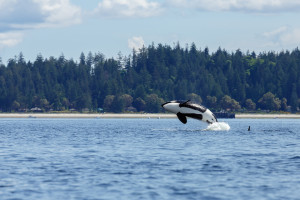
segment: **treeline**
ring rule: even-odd
[[[66,110],[87,110],[113,112],[135,111],[158,112],[162,111],[160,104],[166,101],[177,99],[190,99],[203,104],[213,110],[267,110],[298,111],[300,92],[300,52],[298,48],[291,52],[283,51],[279,53],[271,52],[264,52],[257,54],[253,52],[244,53],[239,50],[233,52],[229,52],[220,48],[215,52],[210,53],[208,48],[198,50],[195,44],[183,48],[178,44],[173,47],[160,44],[156,46],[153,44],[138,51],[133,51],[131,55],[125,56],[119,54],[118,58],[107,58],[100,53],[86,55],[82,54],[77,62],[71,59],[67,60],[63,55],[58,58],[51,57],[45,59],[39,54],[34,62],[26,62],[21,52],[18,57],[9,60],[6,65],[0,62],[0,111],[4,112],[19,111],[28,111],[32,109],[46,111],[53,110],[57,111]]]

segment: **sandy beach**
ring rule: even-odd
[[[119,114],[113,113],[94,114],[86,113],[0,113],[0,118],[176,118],[176,114],[162,113],[153,114],[149,113],[142,114],[138,113],[123,113]],[[258,118],[256,119],[271,118],[283,118],[296,119],[300,119],[300,114],[236,114],[236,118],[239,119],[244,119],[248,118],[252,119]]]

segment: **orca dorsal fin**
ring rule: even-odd
[[[187,120],[186,116],[179,112],[178,114],[177,112],[177,116],[180,121],[184,124],[188,123],[187,122]]]
[[[183,103],[181,103],[180,102],[179,107],[183,107],[184,105],[190,101],[191,100],[188,100]]]

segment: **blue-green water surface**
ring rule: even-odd
[[[206,124],[195,120],[189,120],[186,125],[182,124],[176,119],[37,119],[0,119],[0,200],[16,199],[41,199],[45,200],[60,199],[94,200],[99,199],[204,199],[208,200],[243,199],[300,199],[300,120],[292,119],[234,119],[222,120],[230,125],[230,131],[218,131],[206,130]],[[250,125],[252,130],[247,131]]]

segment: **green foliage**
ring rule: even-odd
[[[14,111],[18,111],[20,107],[20,103],[16,101],[14,101],[12,105],[12,110]]]
[[[146,102],[141,98],[140,97],[136,98],[133,102],[133,106],[137,109],[137,111],[141,112],[139,111],[144,111],[146,107]]]
[[[163,102],[165,101],[161,98],[159,98],[157,94],[149,94],[151,95],[147,95],[146,98],[145,103],[146,101],[146,111],[149,112],[160,112],[162,111],[161,104],[165,103]]]
[[[213,110],[218,107],[217,102],[217,97],[213,96],[207,96],[206,99],[206,103],[208,107],[213,109]]]
[[[221,99],[220,103],[221,107],[226,110],[239,110],[241,107],[238,102],[230,97],[231,96],[226,95]]]
[[[125,105],[126,102],[124,101],[123,100],[120,96],[118,96],[114,98],[112,104],[110,105],[110,109],[112,112],[119,113],[124,111]]]
[[[127,94],[124,94],[120,96],[120,99],[123,103],[124,101],[124,107],[130,107],[132,105],[133,99],[131,95]]]
[[[251,99],[247,99],[245,103],[246,107],[246,109],[252,111],[256,110],[256,103],[254,103]]]
[[[259,99],[258,103],[259,103],[261,109],[270,110],[279,110],[281,107],[281,102],[279,98],[275,97],[275,95],[270,92],[267,92],[267,93],[263,95],[263,97]]]
[[[111,107],[115,98],[115,96],[113,95],[107,95],[104,100],[104,104],[103,105],[104,111],[108,112],[112,110]]]
[[[81,52],[78,62],[65,59],[63,55],[58,58],[51,57],[46,59],[39,54],[34,62],[26,62],[22,53],[7,62],[7,66],[0,62],[0,111],[4,112],[17,111],[37,107],[45,111],[52,110],[78,110],[103,108],[105,112],[122,112],[133,106],[137,111],[156,112],[162,112],[160,104],[165,100],[188,99],[202,103],[213,110],[223,109],[238,110],[241,105],[250,111],[257,108],[271,110],[288,110],[297,111],[299,106],[300,88],[300,52],[298,48],[291,52],[281,52],[277,53],[271,52],[244,54],[239,50],[230,53],[220,48],[215,52],[210,53],[207,47],[203,50],[197,48],[193,42],[190,47],[182,48],[178,43],[173,47],[160,44],[142,48],[139,52],[133,50],[132,55],[124,56],[119,52],[117,59],[107,58],[101,53],[92,54],[90,51],[87,56]]]
[[[197,103],[201,104],[202,102],[202,98],[198,95],[194,93],[191,93],[187,95],[188,99]]]
[[[285,98],[284,97],[281,101],[281,108],[283,111],[287,111],[288,110],[287,99]],[[297,99],[297,101],[298,101],[298,100]]]
[[[298,96],[296,90],[297,92],[296,86],[297,85],[293,84],[291,96],[290,100],[291,98],[291,107],[292,111],[296,111],[299,104],[298,103]]]

